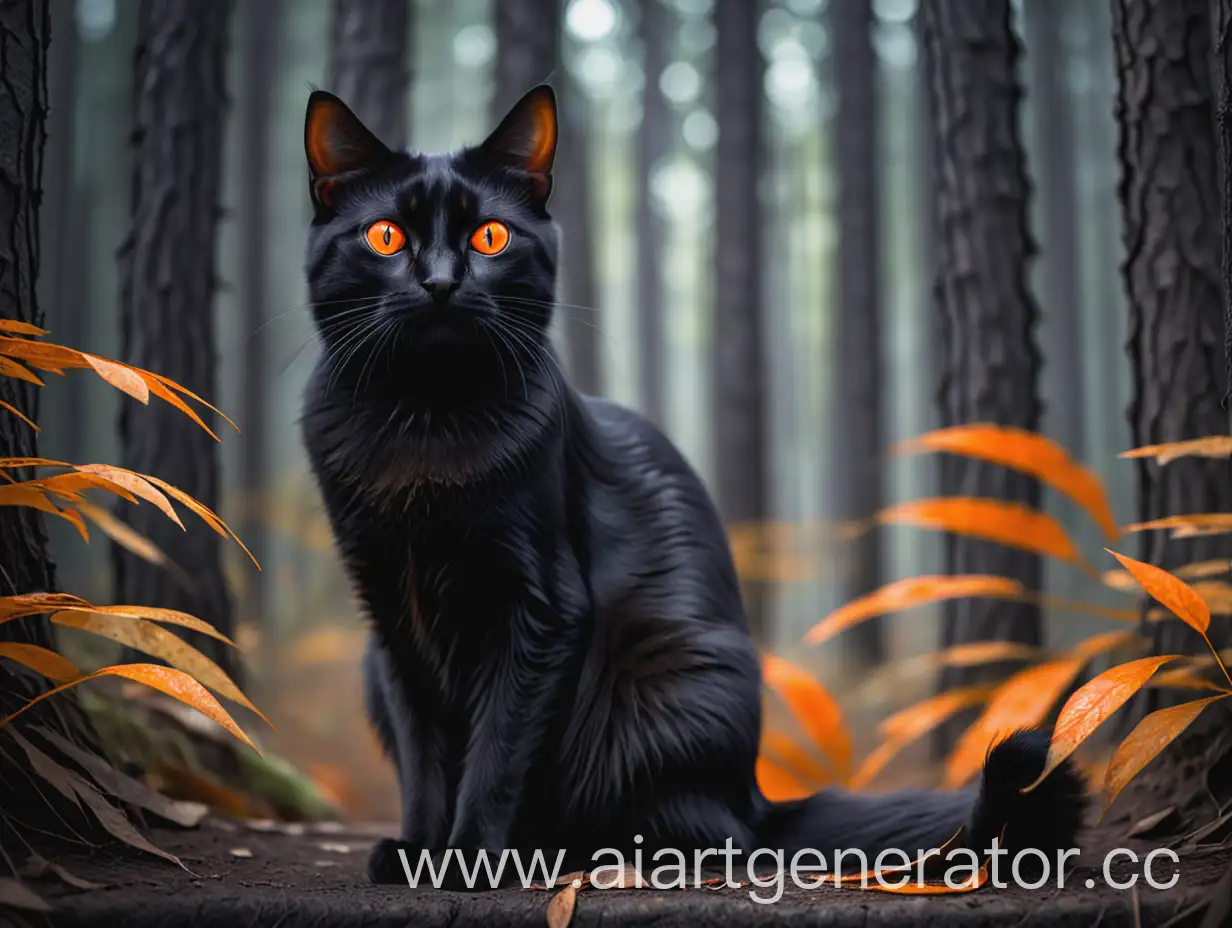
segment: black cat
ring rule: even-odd
[[[558,233],[547,211],[557,133],[555,95],[545,85],[528,92],[483,144],[445,155],[389,151],[334,95],[314,91],[307,107],[306,144],[314,209],[305,263],[323,351],[307,390],[302,432],[342,557],[373,627],[364,667],[369,715],[397,769],[402,799],[401,841],[379,842],[368,863],[372,881],[401,883],[406,877],[396,850],[567,849],[570,866],[584,867],[599,848],[683,850],[725,847],[835,850],[926,849],[943,844],[962,824],[981,849],[1007,825],[1007,843],[1050,851],[1073,841],[1083,812],[1082,781],[1067,764],[1029,795],[1017,792],[1043,768],[1047,735],[1019,733],[990,753],[981,785],[953,793],[919,791],[869,797],[829,789],[801,802],[769,803],[755,783],[762,696],[759,657],[751,641],[723,525],[696,474],[669,440],[635,412],[573,391],[563,376],[547,335],[555,297]]]

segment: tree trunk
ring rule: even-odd
[[[880,461],[885,437],[881,397],[885,387],[881,359],[881,242],[878,188],[878,125],[877,62],[872,43],[872,0],[834,0],[829,11],[833,45],[833,73],[837,94],[836,124],[843,127],[834,140],[838,189],[838,241],[835,315],[835,414],[833,504],[836,519],[863,522],[882,507],[884,472]],[[873,530],[846,544],[840,557],[840,596],[844,603],[873,591],[882,583],[880,535]],[[849,633],[857,661],[866,666],[878,663],[884,658],[883,627],[877,619],[862,623]]]
[[[1210,71],[1211,31],[1206,0],[1113,0],[1112,13],[1118,80],[1116,111],[1119,128],[1118,153],[1125,250],[1122,270],[1129,301],[1130,325],[1129,351],[1135,388],[1128,413],[1134,446],[1228,433],[1228,415],[1219,405],[1228,381],[1224,368],[1219,203]],[[1232,485],[1226,461],[1184,458],[1163,467],[1145,458],[1138,463],[1138,519],[1195,513],[1232,512]],[[1142,534],[1140,557],[1164,568],[1232,554],[1232,541],[1225,535],[1170,542],[1165,531]],[[1167,621],[1152,626],[1158,653],[1190,653],[1205,647],[1199,637],[1179,621]],[[1209,633],[1218,646],[1232,642],[1224,626],[1214,622]]]
[[[1034,340],[1037,311],[1027,286],[1028,262],[1035,252],[1028,230],[1029,187],[1018,126],[1021,91],[1015,75],[1020,49],[1011,27],[1011,0],[923,0],[924,25],[937,134],[938,299],[941,318],[940,410],[943,427],[981,421],[1039,431],[1041,408],[1036,388],[1041,360]],[[981,640],[1007,640],[1038,644],[1042,640],[1040,612],[1034,605],[977,599],[952,602],[945,611],[943,639],[945,645]],[[1038,555],[953,534],[946,537],[946,569],[950,574],[985,573],[1011,578],[1036,591],[1041,585],[1041,563]],[[955,456],[942,462],[943,494],[986,497],[1038,508],[1041,498],[1038,482],[1011,471]],[[943,689],[968,681],[971,675],[955,667],[942,674]],[[942,742],[953,734],[953,726],[943,733]]]
[[[671,13],[661,0],[640,0],[638,31],[643,57],[642,118],[637,137],[637,166],[639,185],[636,215],[638,288],[637,293],[638,360],[642,412],[662,427],[665,415],[664,372],[663,350],[666,322],[663,299],[664,277],[663,254],[665,247],[664,223],[652,197],[651,180],[655,166],[668,152],[671,140],[672,116],[660,88],[660,76],[668,64],[668,43],[672,26]]]
[[[0,60],[3,64],[0,99],[4,130],[0,135],[0,317],[43,326],[44,315],[37,298],[39,267],[39,220],[48,96],[47,67],[51,25],[47,0],[27,0],[23,3],[0,3]],[[0,737],[0,759],[5,797],[0,823],[0,845],[12,827],[24,832],[23,842],[87,827],[73,818],[70,826],[55,790],[49,789],[10,737]],[[48,553],[42,513],[20,505],[0,507],[0,537],[4,543],[0,571],[0,596],[56,590],[56,572]],[[72,692],[44,701],[12,724],[16,730],[29,735],[32,725],[46,725],[84,749],[97,751],[96,735]],[[6,716],[48,688],[46,679],[14,662],[0,658],[0,717]],[[38,434],[15,415],[0,409],[0,457],[38,457]],[[42,616],[0,623],[0,640],[54,648],[51,624]],[[38,387],[11,377],[0,377],[0,399],[36,422],[39,405]],[[0,863],[0,872],[9,874],[10,857]]]
[[[762,294],[762,222],[758,190],[763,168],[762,108],[764,64],[757,42],[760,3],[755,0],[716,0],[714,14],[717,33],[716,61],[723,62],[716,76],[716,111],[719,129],[716,160],[715,279],[715,312],[713,330],[716,494],[720,511],[730,526],[751,525],[761,528],[768,516],[769,415],[764,364],[765,321]],[[751,630],[760,642],[768,637],[768,591],[762,583],[746,583],[745,599]]]
[[[390,147],[401,148],[407,144],[408,121],[410,4],[407,0],[334,0],[332,51],[330,66],[331,91],[344,100],[375,135]]]
[[[494,125],[530,88],[551,78],[558,97],[559,133],[553,192],[549,208],[559,227],[561,242],[558,269],[558,300],[555,315],[564,339],[565,365],[573,385],[583,393],[594,394],[601,390],[600,339],[602,330],[593,249],[589,145],[590,111],[586,94],[573,78],[564,58],[565,48],[561,32],[561,12],[566,0],[503,0],[495,9],[497,54],[491,119]]]
[[[1081,316],[1079,297],[1079,219],[1076,209],[1078,198],[1074,166],[1076,156],[1066,54],[1061,38],[1068,0],[1034,0],[1023,7],[1028,62],[1035,68],[1037,97],[1035,108],[1040,205],[1045,258],[1041,291],[1044,315],[1049,319],[1043,331],[1050,385],[1056,400],[1045,413],[1051,435],[1076,458],[1083,460],[1087,455],[1083,404]]]
[[[128,363],[164,375],[206,399],[216,396],[213,303],[225,109],[224,56],[230,0],[141,0],[135,67],[134,168],[130,230],[121,252],[122,356]],[[156,544],[187,576],[152,564],[114,546],[116,601],[179,609],[200,617],[231,638],[234,634],[232,602],[222,567],[222,539],[205,526],[185,518],[188,530],[182,531],[151,506],[122,505],[121,512],[132,527]],[[169,404],[152,400],[147,408],[125,399],[121,408],[120,426],[124,467],[160,477],[214,509],[219,500],[219,456],[216,441]],[[234,649],[196,632],[184,635],[234,675],[239,668]],[[218,418],[201,409],[202,418],[217,434]]]

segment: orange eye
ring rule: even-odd
[[[371,248],[381,256],[390,256],[401,250],[405,243],[405,235],[399,227],[388,221],[382,220],[370,225],[366,233],[366,239]]]
[[[471,237],[470,244],[474,249],[482,254],[491,256],[500,253],[507,245],[510,238],[509,229],[503,223],[493,220],[485,223],[478,228]]]

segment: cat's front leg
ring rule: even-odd
[[[544,738],[552,719],[553,704],[559,697],[577,652],[574,632],[538,618],[524,609],[506,626],[508,636],[502,649],[491,659],[480,682],[472,717],[472,727],[458,792],[454,819],[447,843],[470,860],[477,851],[485,851],[495,867],[502,851],[510,848],[510,831],[523,794],[529,767],[541,753]],[[476,884],[475,889],[492,888]]]
[[[398,839],[388,838],[378,841],[370,853],[367,870],[371,882],[401,884],[409,879],[399,851],[404,851],[413,874],[418,866],[421,853],[426,849],[431,852],[441,847],[448,828],[445,772],[440,734],[425,713],[416,710],[409,700],[386,651],[372,641],[363,659],[368,714],[384,745],[394,760],[398,780],[401,809],[401,827]]]

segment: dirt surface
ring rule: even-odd
[[[157,846],[180,857],[187,871],[148,855],[74,849],[55,857],[73,876],[101,884],[101,888],[78,890],[57,881],[41,880],[30,884],[55,906],[51,924],[87,928],[241,928],[288,928],[396,926],[545,926],[549,904],[558,890],[516,888],[466,893],[370,885],[363,874],[367,850],[381,829],[342,826],[275,832],[212,820],[193,831],[155,830],[149,835]],[[1022,926],[1043,925],[1162,928],[1171,925],[1209,928],[1232,923],[1205,910],[1214,893],[1232,900],[1232,882],[1221,886],[1232,865],[1232,849],[1191,852],[1181,860],[1179,884],[1162,893],[1144,885],[1142,865],[1124,859],[1110,870],[1117,882],[1139,873],[1136,889],[1116,890],[1104,883],[1099,852],[1085,852],[1058,891],[1055,876],[1039,890],[985,887],[973,893],[943,896],[905,896],[855,889],[801,889],[788,881],[781,900],[773,904],[755,904],[748,892],[773,893],[773,889],[735,888],[604,890],[584,888],[577,895],[572,925],[737,926],[743,925],[828,926]],[[1172,864],[1162,859],[1154,877],[1167,880]],[[1127,841],[1142,856],[1158,845]],[[736,879],[746,878],[737,859]]]

